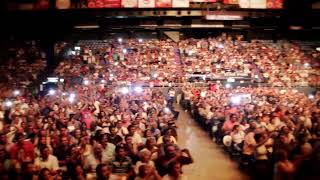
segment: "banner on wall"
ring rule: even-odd
[[[138,6],[138,0],[122,0],[121,3],[123,8],[137,8]]]
[[[177,7],[175,8],[184,7],[189,7],[189,0],[172,0],[172,7]]]
[[[155,8],[155,0],[138,0],[138,7],[141,8]]]
[[[250,8],[257,9],[265,9],[267,8],[267,4],[266,0],[250,0]]]
[[[120,8],[121,6],[121,0],[88,0],[88,7],[91,8]]]
[[[282,9],[283,7],[284,0],[267,0],[267,8],[274,9]]]
[[[250,8],[250,0],[239,0],[239,4],[240,8]]]
[[[223,0],[223,3],[226,4],[239,4],[239,0]]]
[[[171,8],[172,6],[172,0],[156,0],[156,8]]]

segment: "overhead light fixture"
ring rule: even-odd
[[[205,16],[206,20],[243,20],[243,16],[237,15],[228,15],[220,14],[222,15],[217,14],[213,14],[211,15],[207,15]]]
[[[77,25],[79,26],[74,26],[75,29],[96,29],[100,27],[97,25]]]

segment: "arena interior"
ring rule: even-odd
[[[6,0],[0,2],[3,12],[1,16],[0,55],[0,180],[6,180],[188,180],[320,180],[320,2],[316,0],[101,0]]]

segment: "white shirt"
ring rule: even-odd
[[[50,154],[48,157],[49,158],[45,161],[40,157],[36,158],[35,161],[35,165],[40,167],[41,169],[43,168],[47,168],[52,171],[55,171],[59,169],[59,166],[57,157],[54,157],[56,156]]]

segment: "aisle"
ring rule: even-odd
[[[226,154],[222,150],[222,149],[212,142],[209,137],[194,121],[189,114],[181,110],[181,108],[175,108],[180,111],[179,118],[177,122],[178,130],[178,143],[181,148],[188,148],[190,151],[195,161],[192,165],[184,166],[183,169],[184,174],[188,176],[188,180],[244,180],[249,179],[238,170],[236,163],[232,162]]]

